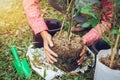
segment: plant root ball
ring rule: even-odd
[[[52,39],[54,44],[54,46],[50,48],[58,55],[57,60],[58,61],[54,63],[55,66],[62,70],[66,72],[69,72],[76,69],[79,65],[77,64],[77,60],[79,60],[80,56],[80,54],[84,46],[85,46],[82,39],[79,35],[75,34],[72,33],[69,41],[67,38],[67,32],[63,31],[65,32],[62,32],[61,36],[58,37],[58,33],[55,34]]]

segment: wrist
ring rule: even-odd
[[[45,38],[46,34],[47,34],[49,33],[45,30],[43,31],[41,31],[40,34],[43,39]]]
[[[82,39],[84,44],[87,45],[87,41],[83,38]]]

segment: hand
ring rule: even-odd
[[[78,65],[82,64],[83,61],[85,56],[86,50],[86,46],[84,46],[81,53],[80,54],[80,59],[77,61]]]
[[[52,51],[49,47],[49,46],[52,47],[53,47],[53,43],[51,39],[52,38],[50,34],[46,31],[43,31],[40,33],[43,39],[44,45],[44,50],[46,55],[46,59],[48,63],[52,63],[57,62],[56,58],[54,58],[58,56],[58,55]]]
[[[75,26],[77,27],[73,27],[72,26],[71,31],[76,32],[77,31],[81,31],[85,29],[80,27],[82,25],[78,24]]]

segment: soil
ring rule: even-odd
[[[120,55],[117,57],[116,57],[113,63],[113,68],[111,69],[120,70]],[[104,64],[109,67],[111,56],[109,54],[109,56],[102,58],[104,57],[100,58],[100,61]]]
[[[69,72],[76,69],[79,65],[78,66],[77,61],[80,57],[80,54],[84,45],[82,40],[80,36],[76,34],[72,33],[71,36],[70,40],[67,39],[67,32],[63,31],[65,32],[62,32],[61,36],[58,37],[58,33],[57,33],[54,35],[52,40],[53,40],[54,45],[51,49],[56,53],[57,53],[58,57],[57,58],[57,62],[53,64],[55,65],[55,66],[62,70],[66,72]]]

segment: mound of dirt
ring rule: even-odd
[[[54,51],[54,52],[58,54],[57,61],[58,62],[54,63],[55,66],[62,70],[66,72],[69,72],[76,69],[79,65],[78,66],[77,61],[80,57],[80,54],[82,50],[82,49],[84,46],[84,44],[80,36],[72,33],[71,35],[71,39],[69,41],[67,38],[67,32],[62,32],[61,36],[59,37],[58,38],[58,33],[57,33],[53,36],[53,40],[54,46],[50,48]]]

